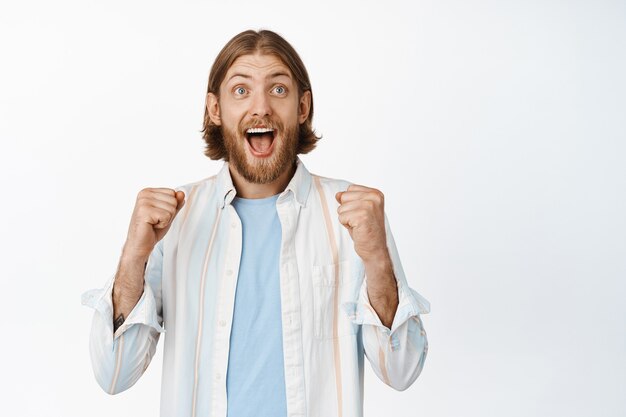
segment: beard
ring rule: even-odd
[[[282,123],[264,119],[256,119],[246,123],[240,122],[236,131],[223,126],[222,133],[224,143],[228,156],[228,161],[241,176],[250,183],[261,184],[271,183],[287,170],[291,168],[296,160],[299,135],[299,127],[297,123],[291,126],[284,127]],[[246,151],[247,141],[246,129],[262,124],[274,130],[275,135],[272,144],[273,148],[271,156],[266,157],[257,157]]]

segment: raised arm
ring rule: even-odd
[[[144,372],[155,352],[160,333],[164,331],[162,325],[161,282],[163,250],[161,240],[168,230],[174,218],[184,203],[184,192],[165,189],[145,189],[140,192],[132,215],[127,238],[115,275],[103,289],[92,290],[83,294],[83,303],[95,309],[90,339],[90,351],[93,369],[97,381],[106,392],[113,394],[124,391],[134,384]]]
[[[357,185],[350,185],[346,191],[337,193],[339,220],[348,230],[354,242],[355,251],[364,264],[365,277],[356,303],[346,303],[345,308],[355,323],[362,325],[362,338],[365,353],[377,376],[388,385],[398,390],[403,390],[409,387],[421,373],[428,349],[426,334],[419,315],[430,312],[429,302],[408,286],[393,237],[384,210],[384,198],[382,193],[375,189]]]
[[[114,331],[120,327],[142,295],[144,284],[144,273],[148,258],[155,246],[165,235],[169,229],[174,218],[184,204],[184,192],[163,188],[147,188],[139,192],[129,227],[127,238],[119,264],[113,289],[114,323]]]

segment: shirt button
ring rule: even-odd
[[[216,373],[215,376],[216,379],[219,380],[221,379],[221,375],[220,373]]]
[[[230,276],[234,273],[233,272],[230,268],[229,270],[226,271],[228,272],[226,272],[228,276]]]
[[[220,320],[219,323],[220,326],[222,327],[226,326],[226,321],[222,320]]]
[[[234,223],[231,223],[231,228],[234,228],[232,229],[236,228],[236,223],[232,222]]]

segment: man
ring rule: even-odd
[[[313,99],[308,74],[296,51],[282,37],[270,31],[246,31],[234,37],[220,52],[210,71],[204,122],[207,157],[226,160],[219,174],[178,189],[146,188],[139,193],[117,272],[104,289],[85,293],[83,302],[95,309],[90,344],[95,377],[104,390],[114,395],[134,385],[151,361],[161,332],[165,332],[161,411],[162,416],[345,416],[362,416],[364,353],[381,380],[400,391],[406,389],[420,374],[427,351],[427,339],[418,314],[429,312],[428,302],[408,286],[384,212],[383,194],[378,190],[310,174],[296,155],[311,151],[319,138],[312,131]]]

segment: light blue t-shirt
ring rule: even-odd
[[[242,221],[242,251],[235,300],[231,333],[227,380],[227,417],[280,417],[287,416],[284,369],[279,269],[281,234],[281,227],[276,208],[277,195],[260,199],[245,199],[236,197],[232,203]]]

